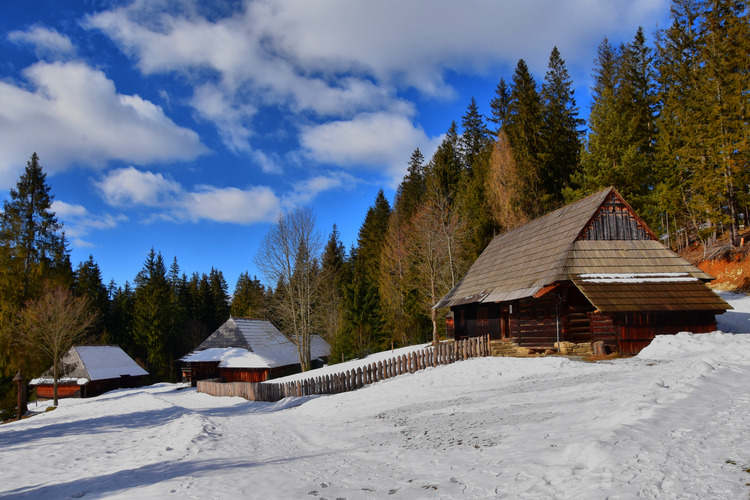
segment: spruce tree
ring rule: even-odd
[[[267,319],[268,310],[268,306],[265,287],[256,276],[251,277],[247,271],[240,274],[238,279],[232,296],[231,311],[231,315],[237,317],[246,317],[258,319]]]
[[[94,260],[92,254],[89,257],[85,262],[81,262],[73,274],[73,283],[72,288],[75,295],[86,298],[89,306],[98,320],[92,326],[92,333],[101,340],[110,340],[105,328],[109,323],[109,313],[110,309],[109,294],[102,281],[100,268]]]
[[[495,124],[497,128],[493,131],[493,135],[496,137],[506,122],[508,117],[509,109],[511,98],[509,87],[503,78],[501,78],[496,88],[495,95],[490,103],[491,113],[489,120],[490,122]]]
[[[162,255],[151,248],[143,267],[136,276],[133,306],[132,334],[136,344],[139,356],[146,361],[150,373],[158,379],[165,380],[169,379],[173,368],[170,364],[170,347],[175,333],[172,329],[172,303],[166,268]]]
[[[542,190],[551,195],[552,203],[551,208],[556,208],[564,204],[563,191],[570,186],[571,178],[578,170],[580,162],[581,134],[580,128],[584,122],[578,118],[578,109],[575,102],[573,84],[558,49],[554,46],[549,59],[548,68],[542,88],[543,112],[542,139],[541,169],[540,173]]]
[[[521,202],[522,210],[532,218],[538,217],[547,211],[550,203],[549,196],[544,193],[541,183],[540,168],[540,156],[542,149],[542,102],[533,77],[530,73],[525,62],[522,58],[517,65],[512,79],[511,98],[508,108],[508,117],[504,129],[507,135],[513,152],[513,156],[522,180],[523,188],[520,193],[522,197]]]
[[[479,111],[475,98],[472,97],[465,113],[462,118],[462,132],[459,143],[460,151],[464,168],[469,176],[473,175],[473,170],[479,167],[478,164],[485,160],[485,155],[489,142],[489,134],[482,115]]]
[[[37,154],[33,153],[15,188],[10,190],[10,200],[4,201],[2,214],[0,214],[0,257],[4,276],[0,284],[1,300],[13,308],[18,307],[41,290],[44,280],[52,280],[69,287],[72,272],[67,248],[61,225],[51,207],[53,198]]]
[[[447,132],[445,137],[437,149],[427,167],[426,171],[427,185],[433,184],[443,196],[447,197],[452,203],[456,195],[457,187],[462,180],[462,164],[459,146],[459,138],[457,130],[457,124],[452,122]]]
[[[740,245],[739,222],[741,191],[747,192],[750,163],[750,153],[748,127],[748,110],[750,106],[750,12],[746,2],[734,0],[707,0],[702,3],[704,13],[700,20],[701,40],[701,93],[705,96],[704,121],[706,127],[705,138],[708,154],[703,178],[712,177],[718,181],[723,208],[716,210],[724,217],[720,220],[728,229],[732,246]]]
[[[409,220],[417,208],[423,198],[426,191],[424,157],[418,147],[413,152],[408,163],[407,173],[397,189],[393,210],[399,213],[399,217],[403,221]]]
[[[703,222],[697,220],[706,209],[699,206],[695,180],[705,157],[705,146],[701,136],[703,132],[702,101],[699,93],[700,61],[697,19],[700,13],[694,1],[673,2],[671,10],[672,25],[657,34],[656,68],[658,85],[658,96],[661,106],[657,122],[656,158],[654,171],[656,195],[659,201],[660,227],[670,242],[676,241],[677,231],[685,228],[695,235]]]
[[[318,309],[319,313],[316,319],[321,333],[328,342],[333,344],[337,336],[341,333],[343,326],[343,296],[348,270],[346,251],[339,234],[337,226],[334,224],[330,235],[324,247],[321,257],[321,276],[320,291],[318,301]]]

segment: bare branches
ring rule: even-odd
[[[310,368],[310,338],[313,326],[313,302],[319,283],[320,276],[317,258],[321,249],[320,235],[315,231],[315,219],[310,209],[302,209],[298,208],[287,214],[279,216],[277,222],[269,231],[262,242],[255,259],[255,263],[267,279],[276,285],[277,309],[285,325],[291,328],[296,340],[301,365],[304,371]]]
[[[75,297],[69,289],[59,286],[51,288],[47,285],[41,297],[28,303],[19,315],[15,342],[20,348],[31,349],[52,361],[54,382],[54,404],[57,405],[57,381],[59,377],[60,363],[63,357],[96,321],[96,313],[91,313],[87,299],[83,297]]]
[[[443,295],[455,285],[458,273],[458,261],[456,256],[460,254],[466,237],[467,229],[467,222],[456,209],[450,205],[445,197],[434,191],[412,219],[410,226],[410,253],[416,273],[416,285],[425,300],[425,306],[430,312],[430,316],[433,323],[433,342],[437,342],[437,316],[434,306]]]

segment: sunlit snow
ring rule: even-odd
[[[481,358],[405,375],[346,394],[286,399],[276,403],[256,403],[237,398],[214,398],[181,385],[161,384],[145,388],[115,391],[89,400],[68,399],[52,412],[0,426],[0,496],[27,498],[431,498],[749,498],[750,489],[750,297],[724,294],[734,309],[719,317],[720,332],[659,337],[637,357],[589,363],[557,356],[538,358]]]

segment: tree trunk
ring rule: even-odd
[[[437,345],[439,342],[438,336],[437,319],[437,313],[436,309],[432,308],[431,311],[431,318],[433,326],[433,345]]]
[[[58,364],[57,360],[53,360],[53,404],[56,408],[58,405]]]

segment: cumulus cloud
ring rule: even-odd
[[[340,107],[351,107],[354,103],[372,102],[374,96],[383,96],[383,85],[390,83],[411,86],[427,94],[441,94],[446,88],[444,77],[446,70],[472,73],[499,63],[513,64],[521,57],[545,64],[552,46],[578,48],[583,41],[592,55],[598,41],[605,35],[616,36],[626,30],[632,36],[637,26],[669,9],[669,0],[573,0],[565,2],[554,0],[532,0],[514,3],[481,1],[468,5],[448,0],[353,2],[345,0],[325,0],[317,2],[302,0],[245,1],[244,7],[227,16],[211,21],[197,13],[188,1],[175,10],[175,2],[138,0],[128,5],[88,16],[87,24],[106,33],[136,60],[143,72],[150,73],[205,67],[216,70],[230,87],[251,81],[256,87],[294,98],[300,106],[325,109],[328,92],[340,99]],[[586,57],[584,64],[590,65],[592,58]],[[571,62],[578,56],[570,53]]]
[[[91,214],[84,206],[77,204],[71,204],[58,200],[54,200],[50,208],[56,215],[59,221],[63,223],[63,228],[67,237],[71,238],[72,244],[76,247],[90,247],[94,245],[84,239],[92,230],[103,230],[116,228],[120,223],[129,220],[124,214],[114,215],[108,213],[98,214]]]
[[[247,189],[198,186],[192,191],[187,190],[178,183],[165,177],[159,173],[138,170],[133,167],[112,170],[100,179],[95,184],[105,202],[114,207],[144,207],[157,210],[159,218],[182,222],[186,221],[197,222],[203,220],[247,225],[262,222],[269,222],[275,220],[281,208],[281,202],[271,188],[264,186],[255,186]]]
[[[59,33],[57,30],[37,25],[25,30],[19,30],[11,31],[8,35],[8,39],[16,44],[29,45],[33,47],[36,55],[40,58],[52,58],[52,59],[75,55],[76,51],[69,37]]]
[[[613,39],[631,39],[638,26],[668,12],[669,0],[530,0],[523,2],[478,1],[467,4],[446,0],[386,0],[375,2],[284,0],[246,1],[234,10],[206,15],[199,4],[189,0],[136,0],[132,3],[87,16],[84,26],[102,31],[132,58],[144,74],[180,73],[198,82],[191,103],[200,118],[214,123],[228,149],[252,155],[258,153],[251,143],[263,106],[295,115],[308,157],[356,168],[359,164],[371,169],[377,161],[386,174],[395,174],[413,148],[432,141],[415,122],[413,99],[445,99],[454,96],[448,75],[486,76],[489,72],[511,71],[520,57],[525,59],[534,74],[544,74],[552,46],[559,47],[574,80],[587,82],[598,44],[605,35]],[[397,140],[368,145],[361,138],[369,131]],[[406,135],[397,138],[383,129],[387,121]],[[349,144],[336,144],[335,133],[355,141]]]
[[[351,120],[330,122],[321,125],[305,127],[301,135],[301,143],[308,156],[322,163],[329,163],[345,167],[365,165],[373,169],[384,168],[384,174],[398,183],[406,171],[406,162],[415,148],[419,147],[425,154],[435,150],[438,139],[430,139],[421,128],[415,127],[408,118],[396,114],[382,113],[360,115]]]
[[[236,188],[219,188],[208,186],[201,186],[194,192],[186,193],[180,203],[185,209],[184,216],[193,221],[205,219],[209,220],[247,225],[262,222],[270,222],[276,219],[280,210],[280,201],[271,189],[265,186],[258,186],[243,190]]]
[[[140,171],[132,167],[117,169],[110,172],[95,184],[105,202],[113,206],[125,206],[138,205],[154,207],[170,205],[181,195],[182,189],[179,183],[168,179],[159,173],[146,172]]]
[[[114,159],[140,164],[193,159],[208,151],[194,131],[179,126],[166,116],[160,107],[136,95],[117,94],[114,83],[100,71],[78,62],[59,63],[38,63],[23,71],[32,88],[7,82],[0,82],[0,186],[7,186],[16,179],[22,167],[22,162],[33,150],[38,153],[46,169],[51,172],[60,171],[74,163],[101,168]]]

